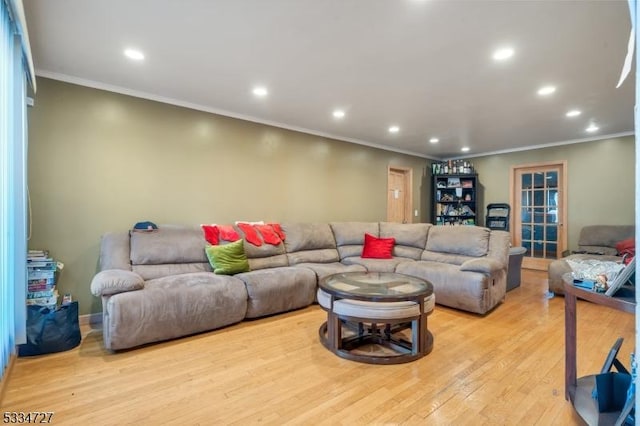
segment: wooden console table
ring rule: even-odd
[[[598,411],[597,401],[592,398],[592,391],[595,385],[595,374],[583,377],[577,379],[576,350],[577,335],[576,330],[576,318],[577,314],[576,305],[577,298],[632,314],[635,314],[636,303],[635,298],[635,288],[630,286],[621,288],[616,295],[612,297],[590,291],[574,286],[572,277],[569,272],[563,276],[565,311],[565,399],[571,401],[576,411],[582,419],[590,425],[614,425],[620,416],[620,412],[610,412],[602,413]]]

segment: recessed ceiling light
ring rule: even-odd
[[[144,54],[140,51],[135,49],[129,48],[128,48],[124,50],[124,55],[126,56],[130,59],[139,61],[144,59]]]
[[[253,90],[253,94],[257,96],[262,97],[266,96],[268,93],[267,89],[264,87],[255,87]]]
[[[592,133],[597,131],[598,129],[599,131],[599,127],[594,124],[591,124],[588,128],[584,129],[588,132]]]
[[[439,142],[439,139],[435,137],[433,137],[428,141],[433,144],[434,144]]]
[[[400,127],[393,125],[395,126],[390,126],[388,130],[391,133],[398,133],[400,129],[398,128]]]
[[[502,48],[495,51],[494,50],[493,56],[492,56],[494,60],[500,61],[505,60],[513,56],[514,52],[515,51],[511,48]]]
[[[567,118],[568,117],[575,117],[580,115],[581,113],[581,111],[579,110],[571,110],[566,113]]]
[[[332,114],[333,114],[333,117],[338,118],[343,118],[345,116],[345,112],[342,110],[334,110]]]
[[[556,91],[556,87],[554,86],[544,86],[537,91],[538,95],[545,96],[549,95],[555,92]]]
[[[464,147],[460,149],[462,150],[460,151],[465,152],[467,152],[471,149],[468,147]]]

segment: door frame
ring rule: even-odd
[[[567,250],[568,244],[568,228],[567,224],[568,210],[568,199],[567,180],[568,173],[567,160],[534,163],[511,166],[510,171],[510,204],[513,208],[510,220],[511,238],[512,246],[520,245],[521,238],[516,231],[522,228],[516,225],[516,216],[519,215],[516,202],[519,185],[517,181],[517,173],[523,171],[533,171],[542,168],[558,168],[558,189],[560,193],[558,200],[558,225],[557,258],[561,258],[563,252]],[[543,270],[547,270],[549,265],[554,259],[542,259],[533,257],[529,253],[523,257],[523,263],[522,267],[530,269]]]
[[[413,223],[413,216],[412,212],[413,208],[413,168],[409,167],[395,166],[388,166],[387,177],[387,221],[389,221],[391,213],[390,208],[391,207],[388,201],[389,192],[391,191],[391,180],[390,175],[392,171],[401,173],[404,175],[404,179],[405,202],[403,207],[406,223]]]

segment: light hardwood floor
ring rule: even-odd
[[[386,366],[365,364],[344,360],[327,351],[319,342],[317,332],[326,315],[317,305],[298,311],[246,322],[208,333],[114,354],[103,350],[100,330],[86,328],[81,346],[68,352],[32,358],[17,358],[7,382],[1,411],[54,411],[53,423],[92,425],[157,424],[245,425],[250,424],[314,424],[545,425],[566,425],[581,424],[564,396],[564,309],[562,297],[546,299],[546,273],[524,270],[522,285],[508,293],[504,303],[483,317],[438,306],[428,322],[436,340],[432,354],[412,363]],[[598,372],[616,337],[626,338],[619,357],[627,366],[634,339],[634,315],[578,301],[578,376]]]

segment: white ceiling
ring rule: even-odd
[[[25,11],[37,75],[120,92],[335,138],[435,158],[470,156],[633,133],[634,79],[633,74],[616,90],[626,52],[630,29],[627,1],[508,1],[330,0],[25,0]],[[494,49],[510,45],[516,52],[510,60],[498,63],[491,58]],[[129,46],[144,51],[145,61],[133,62],[121,53]],[[545,83],[557,86],[555,94],[544,98],[535,93]],[[268,96],[258,100],[251,91],[258,83],[269,88]],[[340,121],[331,116],[335,107],[344,109],[347,115]],[[568,119],[564,114],[573,107],[583,111],[579,117]],[[584,131],[592,121],[600,128],[594,135]],[[387,132],[390,125],[401,127],[397,134]],[[427,142],[434,135],[441,140],[436,145]],[[459,151],[464,145],[471,149],[466,155]]]

